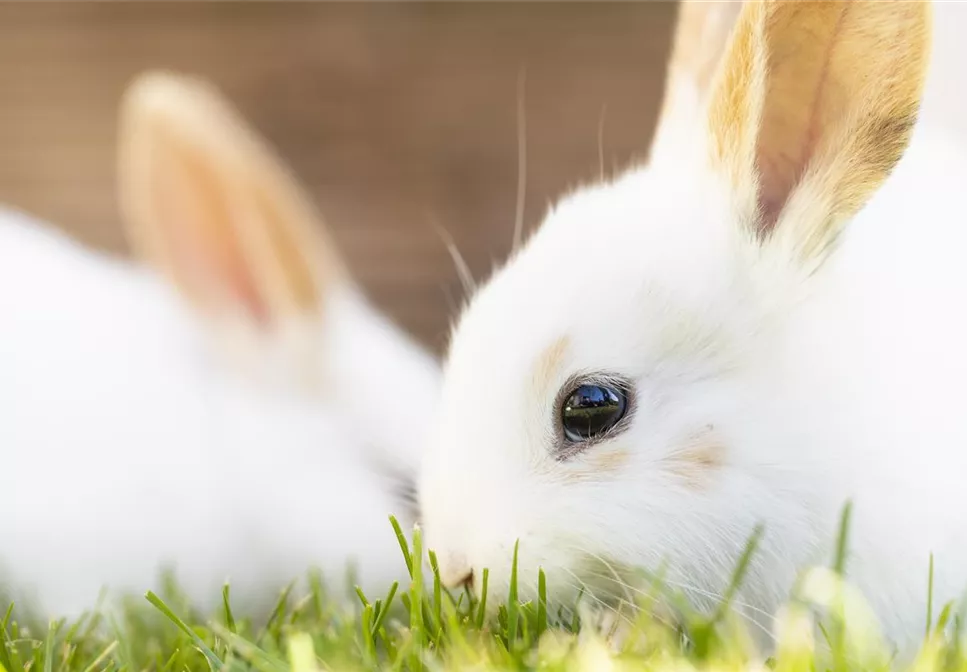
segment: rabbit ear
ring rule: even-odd
[[[135,80],[124,95],[120,116],[118,181],[121,211],[135,252],[163,271],[194,305],[211,317],[239,317],[262,330],[288,319],[321,312],[326,289],[342,274],[340,262],[307,198],[288,170],[213,87],[201,81],[168,73],[148,72]]]
[[[677,144],[673,130],[688,127],[704,109],[715,73],[742,5],[741,0],[710,1],[706,0],[679,0],[676,23],[666,74],[663,99],[652,143],[653,153],[661,153],[665,147],[674,152]]]
[[[908,145],[920,104],[928,55],[930,10],[927,2],[869,0],[827,1],[753,0],[744,4],[713,85],[708,118],[712,164],[736,196],[737,217],[760,239],[771,237],[802,262],[819,264],[845,224],[884,182]]]

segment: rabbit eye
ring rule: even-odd
[[[572,443],[585,442],[599,437],[615,427],[625,415],[627,408],[627,396],[624,391],[615,387],[593,384],[584,384],[575,388],[564,398],[561,408],[561,418],[565,438]]]

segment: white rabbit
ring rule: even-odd
[[[847,573],[870,600],[892,642],[905,647],[925,630],[929,554],[936,554],[935,605],[960,596],[967,584],[967,424],[964,420],[967,343],[964,185],[967,181],[967,151],[945,135],[945,124],[915,123],[929,57],[931,4],[900,2],[789,3],[772,0],[743,5],[707,95],[698,81],[667,109],[650,163],[614,181],[576,191],[554,206],[535,235],[475,296],[455,329],[444,370],[438,425],[423,463],[418,497],[428,547],[437,551],[446,583],[479,585],[480,570],[490,568],[490,590],[501,595],[508,585],[511,551],[519,538],[521,595],[533,598],[539,565],[547,572],[549,596],[567,602],[583,583],[600,599],[622,598],[635,590],[631,568],[668,566],[668,578],[702,606],[716,604],[755,525],[764,524],[764,536],[736,606],[765,629],[802,568],[832,561],[840,513],[847,500],[854,501]]]
[[[52,616],[70,615],[94,606],[102,585],[117,593],[155,588],[160,569],[171,566],[188,594],[203,605],[216,598],[226,577],[242,604],[317,567],[342,582],[348,562],[355,560],[363,586],[378,593],[406,573],[387,515],[409,519],[404,484],[411,481],[438,392],[439,370],[433,359],[372,307],[352,282],[303,193],[286,168],[218,94],[204,82],[165,73],[147,73],[133,83],[122,104],[119,173],[122,210],[136,249],[162,273],[99,255],[13,212],[0,221],[0,513],[0,591],[26,599]]]

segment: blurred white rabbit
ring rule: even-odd
[[[635,595],[634,568],[668,566],[668,579],[701,605],[717,605],[753,527],[763,522],[765,534],[735,606],[765,631],[801,568],[831,561],[841,509],[854,501],[848,573],[871,601],[890,638],[902,647],[919,639],[925,626],[929,554],[936,553],[935,605],[960,597],[967,586],[967,426],[963,419],[967,362],[965,182],[967,153],[958,136],[953,76],[962,66],[941,45],[929,79],[930,2],[747,2],[731,20],[724,3],[706,3],[736,25],[727,39],[710,30],[726,56],[706,79],[699,68],[673,74],[650,163],[611,182],[580,190],[557,203],[533,238],[479,291],[458,323],[444,369],[440,416],[421,474],[419,498],[428,547],[435,549],[447,584],[471,583],[488,567],[491,592],[507,589],[513,544],[520,539],[520,595],[533,598],[539,565],[547,572],[548,594],[565,602],[583,586],[602,600],[629,599]],[[925,89],[928,103],[916,120]]]
[[[95,253],[13,211],[0,216],[0,574],[0,589],[59,617],[93,607],[100,589],[141,592],[155,586],[160,567],[172,567],[187,594],[205,604],[229,578],[240,601],[277,588],[315,565],[339,581],[353,560],[364,588],[379,592],[406,572],[387,515],[411,522],[407,492],[438,393],[438,364],[370,305],[352,281],[305,195],[284,165],[212,87],[194,79],[154,71],[133,82],[122,104],[118,174],[122,211],[135,248],[153,270]]]

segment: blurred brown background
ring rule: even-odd
[[[511,249],[517,194],[517,96],[519,72],[525,71],[527,170],[525,223],[538,223],[549,201],[575,185],[624,166],[647,149],[661,92],[675,6],[674,2],[412,3],[76,3],[0,2],[0,200],[56,223],[88,243],[121,253],[126,252],[113,197],[116,106],[126,82],[142,68],[161,67],[203,75],[218,84],[257,128],[277,146],[315,198],[358,279],[378,305],[434,349],[444,347],[448,322],[462,296],[456,273],[435,224],[448,230],[476,277],[482,277]]]

